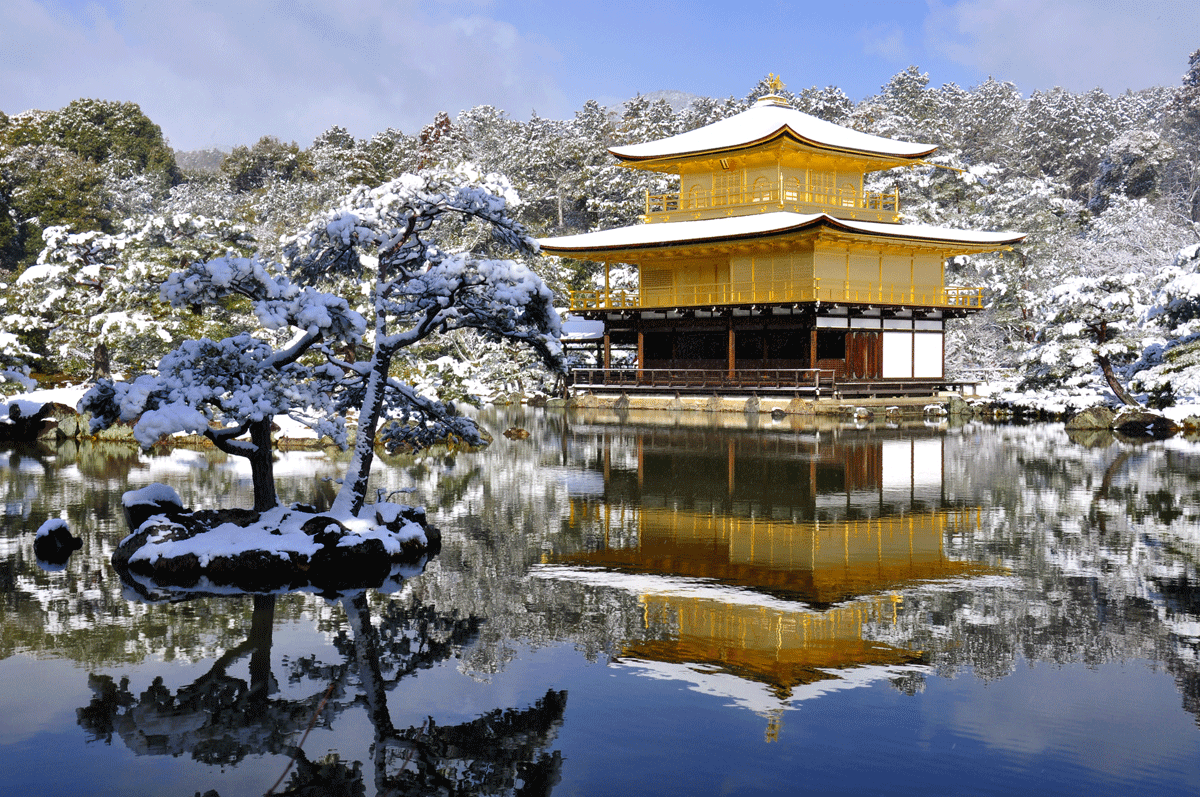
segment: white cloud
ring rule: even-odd
[[[956,62],[1016,83],[1024,92],[1060,86],[1079,92],[1099,86],[1112,93],[1158,85],[1177,85],[1187,65],[1187,55],[1200,45],[1195,36],[1200,29],[1200,4],[1192,0],[962,0],[950,3],[929,0],[929,14],[924,25],[928,47]]]
[[[873,26],[859,32],[858,36],[863,45],[863,51],[868,54],[880,56],[889,62],[906,65],[913,59],[905,39],[905,33],[898,23],[891,22]]]
[[[512,25],[486,16],[488,3],[369,0],[338,4],[306,0],[270,4],[244,0],[177,0],[168,6],[120,0],[69,10],[45,0],[6,0],[5,23],[0,30],[0,108],[11,114],[33,107],[54,109],[82,96],[135,101],[179,148],[249,143],[268,133],[304,144],[335,123],[362,137],[391,126],[415,133],[441,109],[453,113],[480,103],[491,103],[519,115],[536,107],[541,113],[568,113],[551,68],[560,56],[546,43],[524,35]]]

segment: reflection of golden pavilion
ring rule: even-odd
[[[637,528],[636,546],[607,545],[597,550],[567,555],[561,561],[575,565],[710,580],[821,606],[898,588],[915,581],[962,576],[981,571],[978,565],[945,557],[943,546],[944,533],[975,523],[978,514],[971,510],[936,511],[896,517],[820,522],[797,522],[735,517],[661,508],[626,509],[621,521]],[[591,506],[603,526],[613,519],[614,508],[607,505]]]
[[[583,572],[628,576],[642,603],[645,638],[626,642],[623,653],[636,659],[702,666],[768,685],[779,700],[786,700],[797,686],[835,677],[830,670],[868,665],[887,667],[921,662],[921,653],[864,638],[864,629],[893,625],[902,602],[895,591],[925,580],[963,577],[987,572],[985,565],[948,558],[943,547],[947,534],[962,533],[979,522],[977,509],[941,506],[941,438],[888,440],[858,436],[845,443],[809,442],[788,464],[775,440],[766,454],[748,438],[723,440],[706,446],[683,434],[675,447],[666,435],[655,433],[637,438],[636,474],[624,473],[605,458],[605,496],[574,499],[569,524],[591,530],[592,549],[560,555],[555,563]],[[689,468],[700,487],[694,492],[678,483]],[[771,464],[780,476],[775,485],[763,485]]]
[[[634,641],[624,645],[623,654],[636,658],[707,666],[768,685],[779,700],[786,700],[796,686],[835,677],[829,670],[863,665],[888,666],[920,663],[922,654],[863,639],[864,625],[895,622],[899,596],[893,595],[877,596],[820,612],[788,611],[783,609],[678,596],[648,595],[642,597],[647,627],[670,627],[674,633],[671,639]]]

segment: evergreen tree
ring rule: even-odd
[[[315,176],[307,157],[294,142],[285,143],[273,136],[264,136],[251,147],[240,146],[235,148],[222,164],[221,169],[233,191],[240,193],[260,190],[275,182],[287,182],[311,180]]]

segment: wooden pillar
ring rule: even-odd
[[[727,351],[728,375],[731,380],[735,377],[736,366],[735,343],[735,332],[733,328],[733,321],[731,316],[728,322],[728,342]]]
[[[603,367],[607,369],[611,368],[611,341],[610,334],[606,328],[603,337]]]
[[[644,332],[639,328],[637,335],[637,376],[639,383],[643,377],[644,359]]]
[[[915,249],[910,254],[910,280],[909,303],[915,302]]]

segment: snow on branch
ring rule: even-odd
[[[553,308],[553,294],[539,275],[518,261],[481,256],[474,250],[453,252],[433,241],[433,225],[454,216],[484,223],[492,242],[524,254],[536,254],[538,246],[506,212],[512,188],[502,176],[468,173],[479,182],[461,185],[462,173],[431,172],[418,175],[408,174],[374,189],[361,188],[348,195],[342,207],[316,218],[303,233],[290,241],[287,250],[296,279],[310,285],[343,275],[360,280],[375,277],[376,345],[391,353],[411,345],[434,333],[466,328],[477,329],[490,337],[517,340],[531,345],[552,368],[561,369],[560,320]]]
[[[334,414],[330,394],[334,377],[325,366],[310,367],[294,362],[276,368],[276,352],[269,345],[246,333],[219,341],[207,339],[189,340],[160,360],[156,375],[143,375],[131,382],[100,381],[82,398],[79,409],[92,412],[93,431],[119,422],[135,422],[134,435],[141,445],[148,448],[163,435],[186,431],[207,436],[219,445],[247,431],[250,423],[267,420],[278,414],[309,415],[319,419],[312,425],[344,446],[346,435],[344,425]]]
[[[186,269],[172,273],[160,288],[160,298],[174,307],[196,307],[215,304],[228,296],[241,296],[250,300],[256,317],[268,330],[295,327],[317,338],[326,337],[351,346],[359,343],[365,327],[364,319],[343,298],[292,283],[285,274],[279,273],[282,267],[255,257],[226,256],[207,261],[191,263]]]

